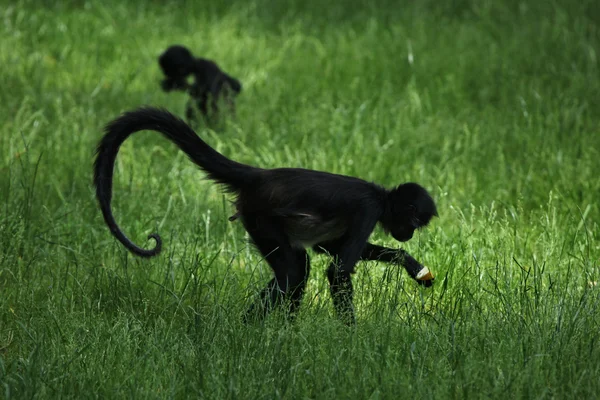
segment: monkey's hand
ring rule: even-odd
[[[400,249],[399,252],[400,258],[400,262],[404,267],[408,273],[417,283],[426,287],[431,287],[435,278],[431,272],[428,267],[424,266],[404,250]]]
[[[388,263],[400,263],[406,270],[409,275],[418,283],[427,287],[433,286],[434,277],[430,270],[415,259],[407,252],[401,248],[396,250],[389,248],[376,245],[371,243],[367,243],[361,256],[361,260],[371,260],[382,261]],[[319,252],[323,252],[323,249],[331,254],[336,254],[336,249],[331,247],[319,249],[319,245],[314,249]]]

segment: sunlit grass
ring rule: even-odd
[[[254,2],[102,2],[64,2],[53,7],[26,0],[1,4],[0,79],[0,356],[0,397],[281,398],[594,398],[600,388],[599,249],[600,144],[599,11],[595,2],[421,2],[399,5],[394,1],[325,3],[315,0],[275,3],[258,0]],[[423,291],[398,267],[362,262],[355,277],[358,326],[348,330],[334,318],[324,273],[328,258],[312,254],[313,273],[298,322],[289,326],[277,312],[261,325],[242,325],[239,316],[271,275],[269,269],[249,244],[240,224],[226,221],[232,210],[229,199],[159,135],[147,132],[132,137],[120,150],[114,186],[114,213],[125,232],[141,246],[149,233],[159,231],[165,241],[163,255],[147,261],[130,256],[110,235],[101,218],[91,185],[93,154],[104,124],[124,111],[149,103],[183,115],[186,96],[160,92],[156,56],[171,43],[186,44],[197,54],[213,59],[244,84],[236,115],[217,133],[199,125],[197,132],[213,146],[235,160],[264,167],[304,167],[363,177],[387,186],[415,180],[433,191],[441,216],[404,247],[437,275],[435,288]],[[376,230],[373,241],[398,246]]]

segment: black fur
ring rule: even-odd
[[[221,98],[231,111],[235,111],[234,97],[240,93],[242,86],[239,81],[221,70],[215,62],[207,59],[195,58],[185,46],[173,45],[159,56],[159,64],[166,78],[161,83],[163,90],[167,92],[174,90],[188,91],[192,100],[187,106],[186,115],[189,121],[194,120],[194,102],[204,117],[210,119],[217,116],[219,109],[219,102]],[[190,75],[195,79],[190,85],[187,80]]]
[[[348,323],[354,323],[351,275],[358,260],[399,261],[414,279],[423,266],[402,249],[395,250],[371,244],[367,241],[377,222],[398,241],[410,240],[415,229],[426,226],[437,213],[434,201],[425,189],[415,183],[405,183],[391,190],[357,178],[310,170],[293,168],[261,169],[232,161],[216,151],[203,141],[185,122],[166,111],[153,108],[142,108],[123,115],[107,125],[105,135],[98,146],[94,178],[98,198],[103,215],[113,235],[135,254],[144,257],[156,256],[162,249],[159,234],[150,235],[157,243],[154,249],[145,250],[132,243],[122,232],[115,221],[110,208],[114,162],[120,146],[129,135],[140,130],[156,130],[176,144],[213,180],[225,186],[229,192],[236,194],[236,213],[229,220],[240,219],[256,246],[272,268],[275,276],[248,313],[248,317],[265,314],[275,305],[289,299],[289,312],[294,315],[302,297],[310,269],[310,261],[305,249],[311,246],[318,252],[331,254],[335,258],[327,271],[336,312]],[[417,281],[429,287],[432,281]]]

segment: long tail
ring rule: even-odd
[[[196,133],[181,119],[164,110],[150,107],[146,107],[124,114],[108,124],[105,129],[105,135],[98,145],[94,167],[94,184],[96,188],[96,193],[105,221],[109,227],[112,234],[129,250],[136,255],[144,257],[151,257],[160,253],[162,246],[162,240],[158,234],[151,234],[148,238],[153,238],[156,242],[155,247],[147,250],[135,245],[121,230],[117,224],[111,211],[112,183],[114,164],[120,145],[133,133],[144,130],[157,131],[177,145],[196,164],[207,173],[208,177],[218,183],[225,185],[228,191],[237,192],[243,187],[251,183],[260,169],[230,160],[215,150],[198,137]]]

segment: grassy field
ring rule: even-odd
[[[371,1],[323,2],[319,0],[269,1],[77,1],[49,2],[0,0],[0,121],[0,398],[212,398],[216,399],[593,398],[600,396],[600,206],[600,8],[595,0],[569,1]],[[153,260],[134,258],[111,236],[102,219],[91,184],[93,155],[104,124],[124,111],[146,104],[164,107],[183,116],[186,96],[160,91],[157,55],[173,42],[187,45],[199,56],[211,58],[244,83],[237,114],[218,133],[200,125],[197,132],[214,147],[235,160],[264,167],[305,167],[362,177],[389,186],[413,180],[432,190],[441,216],[404,246],[437,274],[435,288],[422,290],[399,267],[362,262],[355,277],[358,326],[349,330],[334,318],[325,277],[328,258],[313,254],[313,271],[299,320],[289,325],[277,312],[262,324],[243,325],[239,316],[270,277],[270,270],[248,243],[241,224],[226,221],[232,210],[229,199],[168,142],[155,133],[139,133],[124,145],[117,161],[114,212],[124,231],[140,245],[151,246],[144,238],[156,230],[163,236],[165,251]],[[376,230],[373,241],[395,247],[399,245]]]

